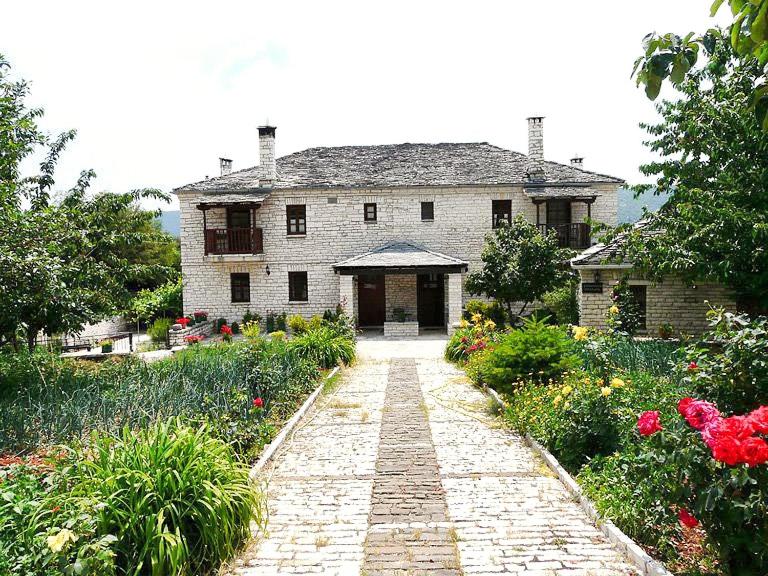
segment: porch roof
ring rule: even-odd
[[[430,250],[407,241],[389,243],[373,250],[337,263],[332,266],[337,273],[344,275],[366,273],[404,274],[423,273],[452,273],[465,271],[468,266],[467,262],[441,253]]]
[[[578,201],[593,201],[596,197],[601,195],[598,191],[589,186],[555,186],[549,184],[536,186],[529,185],[525,186],[524,191],[525,195],[535,201],[539,200],[543,201],[547,199],[566,199]]]
[[[197,203],[197,209],[204,210],[217,207],[230,206],[252,206],[259,207],[267,197],[269,193],[239,194],[218,194],[211,193],[202,195]]]

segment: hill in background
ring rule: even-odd
[[[656,196],[648,192],[635,199],[631,190],[623,188],[619,190],[618,207],[618,219],[619,223],[632,223],[637,221],[642,215],[642,209],[645,205],[649,210],[654,211],[658,210],[664,203],[667,199],[667,195]],[[163,230],[177,237],[180,235],[180,215],[178,211],[163,211],[160,219]]]

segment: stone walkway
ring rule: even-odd
[[[465,380],[463,374],[440,358],[444,342],[419,340],[411,342],[363,341],[359,344],[360,362],[347,371],[337,392],[321,398],[263,476],[268,485],[269,527],[235,572],[243,576],[287,574],[366,575],[434,575],[441,576],[519,574],[543,576],[622,576],[638,574],[615,551],[600,531],[596,529],[543,462],[516,436],[500,428],[496,419],[488,414],[488,399]]]

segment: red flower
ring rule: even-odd
[[[261,397],[257,397],[253,399],[253,406],[258,408],[262,408],[264,406],[264,402],[262,398]]]
[[[188,326],[187,325],[190,321],[190,319],[185,317],[180,318],[176,319],[176,323],[181,325],[184,327]]]
[[[475,344],[472,345],[467,348],[468,352],[475,352],[478,348],[479,347]]]
[[[639,433],[644,436],[649,436],[663,429],[660,423],[659,415],[660,415],[659,411],[646,411],[638,418],[637,426]]]
[[[220,328],[220,333],[226,335],[232,335],[232,328],[227,325],[222,325]]]
[[[689,528],[693,528],[699,525],[699,521],[685,509],[681,508],[679,511],[678,516],[680,523]]]
[[[468,341],[468,337],[466,336],[462,336],[461,340],[460,340],[462,344],[466,344]]]
[[[747,417],[755,431],[762,434],[768,434],[768,406],[761,406],[750,413]]]
[[[710,423],[718,419],[720,414],[716,406],[712,403],[700,400],[693,400],[685,404],[683,415],[689,424],[694,428],[698,430],[702,430]],[[684,399],[678,405],[678,410],[685,399]]]
[[[730,466],[734,466],[742,462],[742,452],[741,441],[731,436],[719,436],[715,438],[711,448],[713,458]]]
[[[743,441],[741,446],[742,456],[742,461],[746,463],[750,467],[754,467],[768,462],[768,443],[761,438],[751,437]]]
[[[688,366],[687,369],[689,372],[693,372],[697,370],[698,370],[698,366],[696,362],[695,361],[691,361]]]
[[[685,412],[690,404],[695,400],[690,397],[686,397],[681,399],[678,403],[677,408],[679,413],[683,416],[685,416]]]

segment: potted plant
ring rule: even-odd
[[[395,322],[402,323],[406,322],[408,315],[403,308],[395,308],[391,311]]]
[[[107,353],[111,353],[113,349],[113,341],[110,339],[106,339],[101,341],[100,340],[99,344],[101,348],[101,352],[105,354]]]
[[[195,311],[194,311],[193,315],[195,319],[196,323],[202,323],[207,321],[208,319],[208,312],[206,311],[201,310],[197,310]]]
[[[187,327],[190,321],[190,319],[186,317],[181,317],[176,320],[176,324],[181,325],[182,329],[188,328]]]

